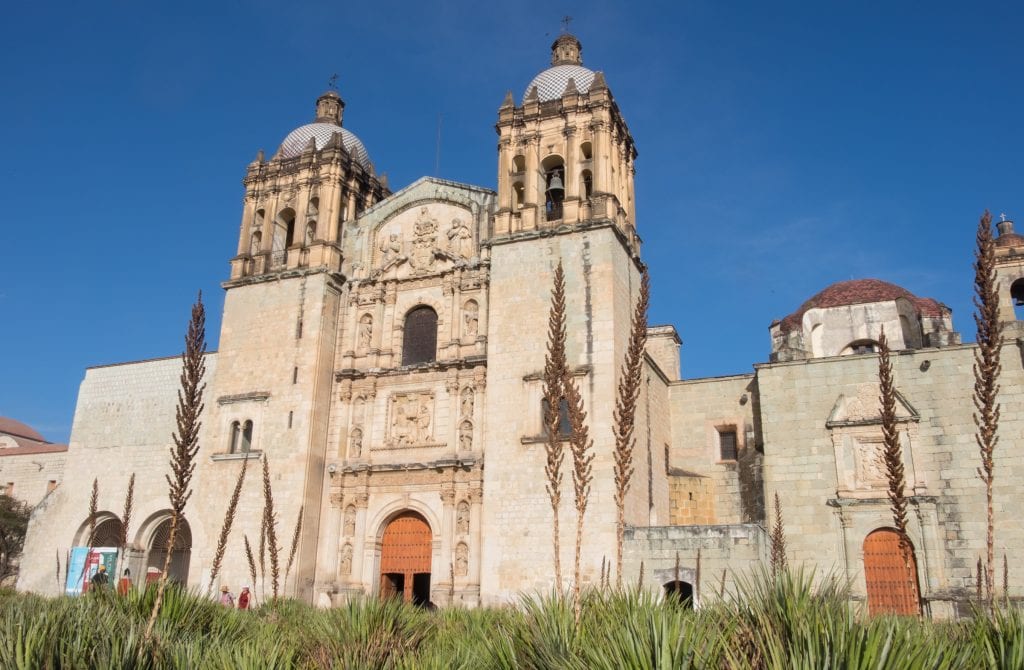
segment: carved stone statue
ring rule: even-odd
[[[433,411],[433,396],[428,393],[415,393],[392,396],[392,412],[390,434],[391,441],[401,446],[431,443],[432,439],[431,434],[431,427]]]
[[[362,316],[358,325],[357,348],[358,352],[365,352],[369,350],[371,343],[373,323],[373,319],[368,313]]]
[[[382,260],[382,265],[387,265],[396,259],[401,258],[402,246],[402,242],[398,233],[391,233],[387,239],[382,239],[379,248],[383,255]]]
[[[462,534],[469,533],[470,515],[470,509],[468,503],[462,500],[457,506],[456,523],[456,532]]]
[[[474,407],[474,398],[475,392],[472,387],[466,387],[461,394],[461,415],[463,418],[470,419],[473,417]]]
[[[261,231],[257,230],[252,233],[251,239],[250,250],[250,255],[254,256],[260,253],[261,249],[262,237]]]
[[[452,220],[450,229],[447,234],[449,242],[449,249],[453,254],[463,258],[470,258],[474,255],[473,242],[473,236],[470,228],[459,219],[457,218]]]
[[[459,449],[463,451],[472,451],[473,428],[472,425],[469,421],[463,421],[460,426],[459,431]]]
[[[437,246],[438,221],[430,215],[428,208],[424,206],[420,209],[420,213],[414,225],[414,235],[410,257],[410,263],[414,269],[422,272],[431,269],[434,263]]]
[[[343,534],[348,537],[354,536],[355,532],[356,510],[354,506],[350,505],[346,509],[344,515],[343,530]]]
[[[429,408],[425,404],[420,406],[416,421],[417,427],[417,441],[421,443],[429,441],[431,417]]]
[[[312,244],[315,238],[316,232],[316,225],[313,221],[306,226],[305,244],[308,246]]]
[[[351,458],[358,458],[361,456],[363,436],[362,430],[359,428],[354,428],[351,433],[349,453]]]
[[[459,543],[456,548],[455,567],[455,576],[466,576],[468,573],[468,546],[464,543]]]
[[[479,309],[478,305],[475,301],[471,300],[464,305],[463,313],[464,337],[475,340],[478,334],[479,318]]]
[[[339,574],[344,575],[351,575],[353,552],[351,544],[345,544],[342,549],[341,553],[339,569]]]

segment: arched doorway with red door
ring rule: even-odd
[[[382,598],[397,597],[408,603],[424,606],[430,602],[432,547],[432,532],[426,519],[417,512],[407,510],[397,514],[385,526],[381,541],[380,582],[379,593]]]
[[[868,534],[863,544],[864,566],[868,607],[870,615],[888,614],[919,615],[921,609],[916,561],[913,545],[908,538],[902,541],[898,530],[883,527]]]

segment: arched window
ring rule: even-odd
[[[513,158],[512,169],[513,173],[521,173],[525,171],[525,156],[522,155],[518,155]]]
[[[437,338],[437,313],[430,307],[421,305],[410,310],[406,315],[404,327],[404,335],[402,359],[402,365],[409,365],[432,362],[436,360]]]
[[[522,208],[524,201],[525,194],[524,191],[524,186],[522,182],[515,182],[512,186],[512,207],[517,210]]]
[[[251,449],[253,432],[253,423],[251,420],[247,420],[243,425],[241,439],[241,453],[249,453]]]
[[[260,253],[262,244],[262,235],[261,231],[257,230],[252,233],[251,239],[250,250],[250,255],[255,256]]]
[[[868,339],[863,340],[858,340],[851,343],[840,352],[840,355],[855,355],[876,353],[880,350],[876,341]]]
[[[229,453],[237,453],[240,447],[241,431],[240,423],[237,420],[231,423],[230,434]]]
[[[582,160],[592,160],[592,143],[588,141],[581,144],[580,149]]]
[[[545,220],[553,221],[562,219],[562,205],[565,195],[564,183],[565,175],[563,158],[556,155],[550,155],[541,162],[544,175],[543,185],[545,197]]]
[[[1011,299],[1014,309],[1016,320],[1024,320],[1024,277],[1013,282],[1010,288],[1011,295]]]

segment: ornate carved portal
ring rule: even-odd
[[[380,594],[382,598],[397,597],[414,604],[425,605],[430,602],[430,581],[432,550],[432,536],[430,528],[425,519],[416,512],[408,511],[401,513],[388,523],[383,533],[381,555]]]
[[[891,529],[879,529],[869,534],[864,543],[864,567],[869,611],[871,615],[887,614],[916,615],[920,614],[920,602],[916,561],[912,544],[907,541],[901,543],[899,533]]]
[[[434,402],[433,394],[428,392],[417,393],[397,394],[391,397],[390,401],[388,446],[395,447],[418,446],[429,445],[433,443],[432,430],[433,426]]]

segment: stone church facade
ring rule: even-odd
[[[634,197],[635,144],[603,74],[583,67],[579,40],[565,33],[553,43],[551,66],[536,76],[518,103],[510,93],[498,109],[498,177],[496,190],[425,177],[393,193],[356,135],[342,126],[345,102],[332,90],[317,99],[315,120],[292,131],[268,160],[261,154],[247,167],[238,247],[230,262],[218,351],[209,354],[200,453],[184,535],[173,549],[172,576],[191,585],[206,585],[229,494],[243,465],[247,478],[219,581],[237,587],[250,581],[243,540],[257,548],[263,503],[259,458],[269,462],[284,558],[301,513],[296,555],[283,592],[328,607],[360,594],[400,594],[408,600],[471,605],[505,603],[521,592],[553,587],[551,512],[545,488],[541,384],[553,267],[566,266],[569,363],[582,391],[594,440],[594,481],[583,546],[583,579],[597,584],[604,562],[615,555],[612,412],[642,266]],[[672,326],[651,327],[637,419],[634,479],[627,502],[626,579],[644,574],[653,589],[680,579],[702,601],[767,560],[768,499],[780,495],[792,561],[848,576],[858,599],[869,592],[876,541],[891,524],[880,457],[875,345],[883,325],[893,345],[917,574],[916,594],[934,616],[951,616],[973,593],[975,560],[984,552],[984,490],[977,477],[971,406],[973,345],[961,345],[947,307],[876,279],[830,286],[771,328],[771,357],[751,374],[703,379],[681,378],[678,335]],[[86,543],[90,486],[99,482],[98,545],[116,538],[128,476],[137,475],[127,563],[137,578],[163,565],[168,514],[164,480],[181,360],[168,358],[87,369],[82,383],[69,447],[62,455],[60,480],[36,501],[18,587],[50,594],[58,590],[52,556]],[[1024,297],[1024,242],[1006,221],[1000,231],[1001,287],[1009,335],[1003,350],[1002,419],[996,483],[997,548],[1012,556],[1024,550],[1024,533],[1011,516],[1024,468],[1017,449],[1024,377],[1013,300]],[[563,508],[562,564],[572,561],[572,494],[567,483]],[[0,473],[22,456],[0,449]]]

